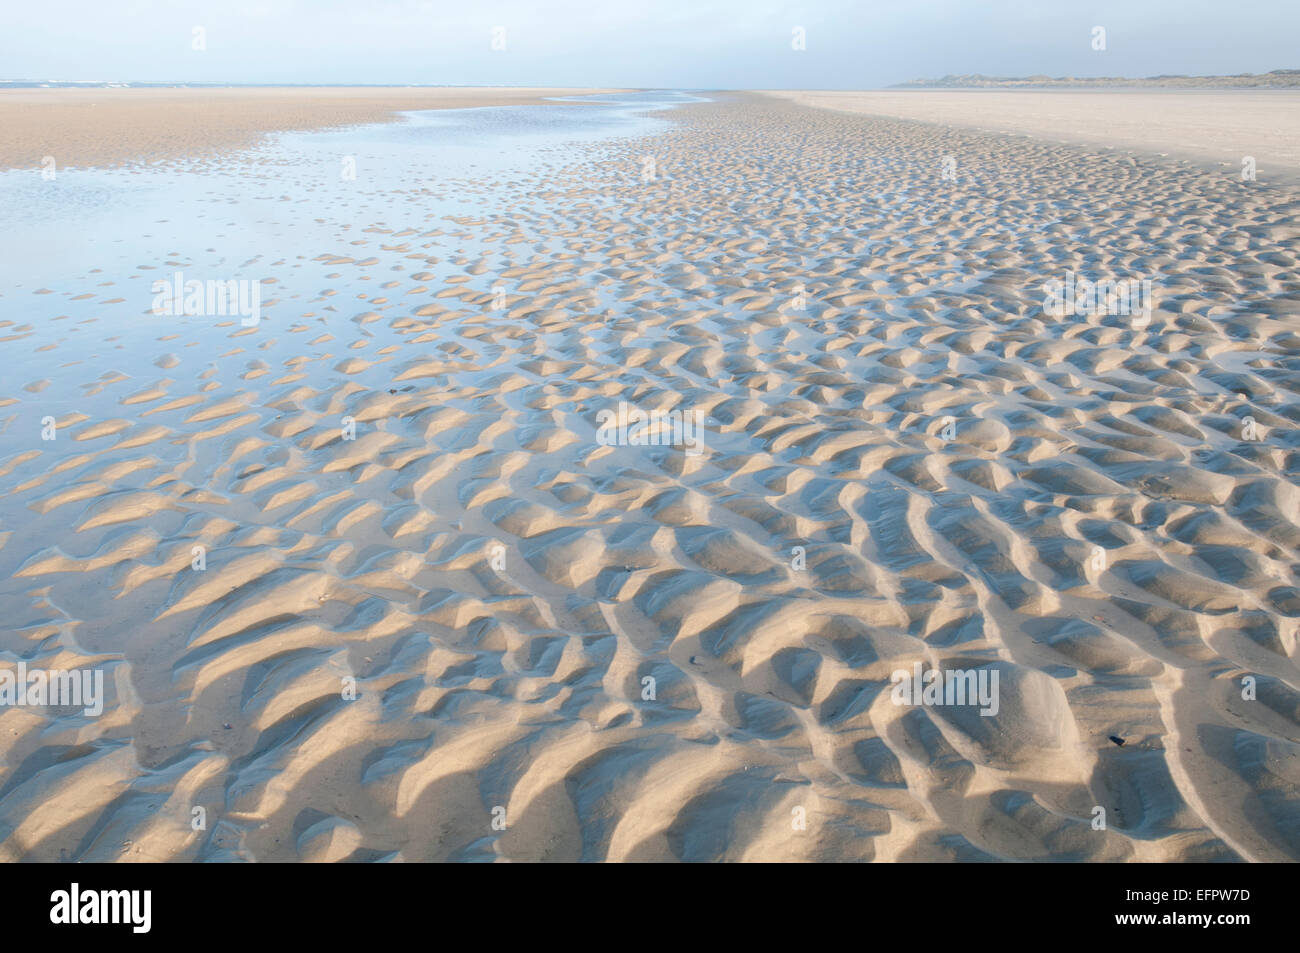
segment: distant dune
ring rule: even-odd
[[[1229,88],[1300,88],[1300,70],[1283,69],[1261,74],[1246,74],[1205,76],[1161,75],[1143,78],[1105,77],[1050,77],[1043,75],[1024,77],[993,77],[980,74],[947,75],[939,79],[917,79],[895,85],[889,88],[1050,88],[1054,87],[1075,88],[1131,87],[1200,88],[1216,89]]]

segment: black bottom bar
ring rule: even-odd
[[[1195,933],[1228,944],[1263,926],[1281,930],[1292,921],[1290,870],[1272,865],[873,865],[864,866],[754,865],[728,870],[698,866],[668,871],[651,867],[488,870],[418,865],[189,865],[7,865],[0,868],[0,885],[9,910],[7,938],[14,942],[28,934],[125,941],[192,941],[219,932],[227,941],[362,942],[368,936],[422,936],[433,946],[487,923],[494,925],[483,942],[500,943],[499,925],[516,926],[536,940],[540,929],[613,938],[623,929],[631,939],[664,929],[686,930],[692,921],[731,939],[765,933],[769,919],[816,918],[824,928],[852,932],[876,942],[891,936],[971,936],[970,929],[1033,928],[1037,939],[1141,936],[1182,940]],[[77,920],[115,918],[119,923],[71,923],[75,883]]]

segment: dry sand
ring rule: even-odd
[[[1258,180],[1300,182],[1300,90],[1252,91],[1169,90],[1165,91],[991,90],[938,91],[912,90],[904,91],[769,91],[764,94],[820,108],[1027,135],[1047,140],[1078,143],[1086,146],[1183,157],[1240,172],[1243,156],[1255,157]]]
[[[59,168],[103,167],[176,158],[252,147],[268,133],[355,125],[389,121],[400,111],[536,104],[550,97],[584,95],[614,90],[546,88],[309,88],[184,88],[22,89],[0,90],[0,168],[40,168],[44,156],[53,156]]]
[[[671,131],[602,152],[575,151],[546,175],[519,181],[512,211],[450,222],[422,215],[418,189],[340,246],[311,249],[336,275],[313,300],[280,300],[256,329],[226,321],[220,347],[202,346],[210,317],[122,331],[142,302],[104,303],[101,321],[53,330],[76,284],[31,297],[4,325],[3,498],[0,567],[4,659],[55,668],[106,666],[112,695],[100,720],[29,708],[0,709],[0,853],[29,860],[774,860],[1300,860],[1300,489],[1300,194],[1220,174],[1035,141],[740,97],[677,111]],[[918,664],[1001,673],[999,714],[893,704],[890,673]],[[1153,280],[1160,290],[1152,317],[1045,314],[1041,285],[1066,273]],[[706,449],[599,445],[596,414],[619,404],[703,411]],[[98,335],[106,356],[26,382],[24,355]],[[156,357],[156,374],[111,373],[114,342]],[[37,438],[51,405],[60,408],[56,443]],[[938,175],[944,156],[959,156],[956,181]],[[206,546],[207,570],[192,570],[194,546]]]

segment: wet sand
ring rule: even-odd
[[[146,163],[252,147],[268,133],[387,122],[401,111],[536,104],[549,97],[584,95],[612,90],[543,88],[404,88],[313,87],[307,88],[186,88],[20,89],[0,90],[0,168],[40,168],[44,157],[53,156],[58,168],[110,167],[130,163]]]
[[[1167,161],[739,95],[676,110],[663,134],[552,153],[547,170],[474,187],[499,199],[476,216],[431,214],[426,183],[385,190],[383,211],[361,218],[356,192],[315,190],[312,207],[349,228],[347,241],[309,245],[282,237],[260,267],[269,300],[255,328],[228,317],[143,318],[150,275],[194,263],[174,260],[4,299],[0,409],[0,658],[53,669],[104,668],[110,692],[103,716],[0,707],[0,857],[33,860],[1300,860],[1300,363],[1300,192]],[[891,675],[917,666],[999,673],[998,713],[894,703]],[[1042,285],[1074,274],[1154,283],[1151,314],[1048,313]],[[599,416],[620,407],[700,412],[705,429],[697,446],[605,444]]]

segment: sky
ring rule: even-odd
[[[0,20],[0,79],[184,82],[492,85],[725,89],[770,88],[863,89],[952,74],[1142,77],[1166,73],[1221,74],[1300,68],[1300,0],[1103,0],[811,0],[791,3],[772,0],[188,0],[57,0],[48,4],[5,0]],[[1105,29],[1105,49],[1094,49],[1094,27]]]

